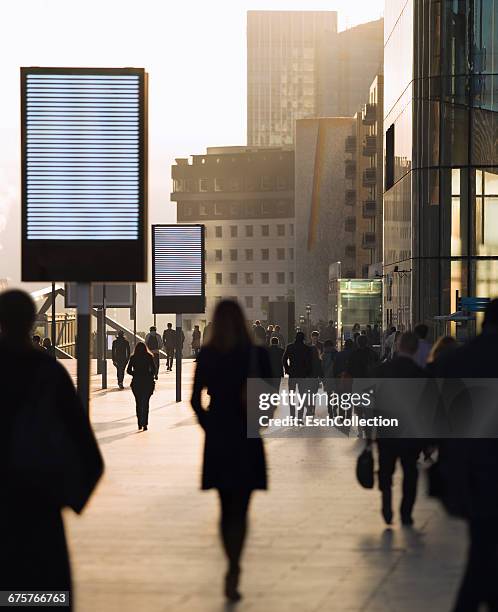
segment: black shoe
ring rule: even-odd
[[[124,387],[122,383],[121,383],[118,385],[120,389],[124,389]]]
[[[148,429],[147,425],[146,427],[145,425],[143,428],[143,431],[147,431]]]
[[[414,523],[413,518],[410,516],[403,516],[401,517],[402,525],[405,526],[412,526]]]
[[[142,430],[142,426],[139,425],[138,427],[138,431],[141,431]]]
[[[391,525],[392,524],[393,514],[391,509],[383,506],[382,511],[382,515],[384,520],[387,525]]]
[[[239,575],[239,571],[229,571],[225,577],[225,586],[224,590],[225,596],[229,601],[233,602],[237,602],[241,600],[242,596],[238,589]]]

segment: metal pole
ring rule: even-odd
[[[181,379],[182,381],[182,314],[176,314],[176,402],[181,402],[182,398]]]
[[[136,346],[137,323],[137,295],[136,284],[134,284],[134,297],[133,324],[133,328],[134,334],[133,343],[134,349]]]
[[[105,282],[102,287],[102,342],[102,363],[101,367],[102,381],[102,389],[107,389],[107,345],[106,322],[106,287]]]
[[[154,328],[155,326],[157,331],[157,318],[155,313],[153,316],[153,320]]]
[[[52,300],[51,323],[51,342],[52,346],[53,356],[56,357],[56,297],[55,282],[52,282]]]
[[[77,367],[77,385],[78,393],[84,409],[88,415],[89,410],[90,390],[90,342],[91,326],[90,322],[91,304],[91,283],[77,283],[77,340],[76,345]]]

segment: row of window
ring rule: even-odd
[[[286,250],[287,252],[287,259],[294,260],[294,248],[276,248],[275,250],[276,259],[281,261],[286,260]],[[228,249],[228,261],[239,261],[239,249]],[[254,249],[243,249],[245,261],[254,261]],[[260,249],[260,258],[262,261],[266,261],[270,260],[270,248]],[[223,261],[223,249],[214,249],[214,260],[218,262]]]
[[[246,285],[254,285],[255,273],[251,272],[240,273],[236,272],[224,273],[219,272],[214,274],[214,280],[216,285],[223,285],[223,279],[231,285],[239,285],[239,280]],[[286,272],[275,272],[276,284],[286,284]],[[265,285],[270,284],[270,272],[260,272],[260,282]],[[294,272],[288,272],[288,282],[293,285],[294,282]],[[207,275],[206,276],[206,282],[207,280]]]
[[[292,187],[287,177],[283,176],[272,176],[264,175],[260,177],[245,177],[244,179],[236,177],[229,178],[215,178],[213,179],[205,177],[197,179],[175,179],[173,186],[174,192],[180,193],[201,192],[209,192],[213,191],[220,192],[233,191],[231,192],[246,191],[285,191]]]
[[[269,296],[259,296],[260,308],[265,311],[268,309],[269,302],[270,300]],[[254,308],[254,296],[244,296],[244,304],[246,308]],[[227,299],[231,300],[236,301],[238,300],[237,296],[230,296],[226,297],[220,296],[215,296],[214,299],[217,303],[223,299]],[[271,299],[274,301],[285,301],[285,296],[277,296]]]
[[[275,235],[278,237],[282,237],[286,236],[286,224],[275,224]],[[259,226],[259,235],[262,237],[270,237],[270,224],[264,224]],[[247,238],[254,237],[255,234],[254,229],[255,225],[245,225],[243,235]],[[230,225],[228,231],[231,239],[239,237],[239,226],[235,225]],[[222,226],[214,226],[214,238],[223,238],[224,229],[228,230]],[[288,236],[294,236],[294,224],[289,224],[288,231]],[[206,238],[209,234],[212,231],[211,228],[206,227]]]

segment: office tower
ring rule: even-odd
[[[484,0],[433,3],[411,0],[405,3],[387,0],[385,16],[384,82],[385,180],[384,209],[384,323],[407,327],[420,320],[434,325],[434,316],[450,314],[457,309],[457,296],[496,296],[498,292],[498,108],[497,100],[498,64],[498,3]]]
[[[330,78],[328,46],[337,31],[337,13],[332,11],[249,11],[247,15],[247,140],[249,145],[291,145],[294,140],[295,121],[301,118],[323,115],[324,99],[328,90],[326,80]]]
[[[207,308],[203,319],[209,318],[217,302],[224,298],[237,299],[242,305],[249,320],[267,320],[270,302],[294,302],[294,152],[288,148],[212,147],[204,155],[194,155],[189,159],[178,159],[172,167],[173,189],[171,200],[177,203],[177,219],[179,223],[203,223],[206,227],[206,286]],[[195,317],[187,318],[185,324],[188,331],[196,321]]]
[[[249,145],[291,145],[294,141],[295,121],[302,118],[352,116],[359,109],[374,78],[381,68],[383,56],[383,19],[367,23],[337,33],[337,13],[328,11],[317,12],[309,11],[298,12],[288,11],[249,11],[247,27],[247,136]]]

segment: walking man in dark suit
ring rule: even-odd
[[[118,331],[116,339],[112,342],[112,360],[117,372],[117,381],[120,389],[124,389],[123,383],[126,366],[130,357],[130,345],[128,341],[124,336],[124,331]]]
[[[313,371],[313,348],[305,344],[305,337],[304,332],[296,332],[295,341],[287,346],[283,358],[283,365],[285,373],[289,375],[289,392],[298,388],[300,393],[302,394],[307,392],[308,383],[307,379],[311,378]],[[295,406],[290,402],[290,416],[295,417]]]

